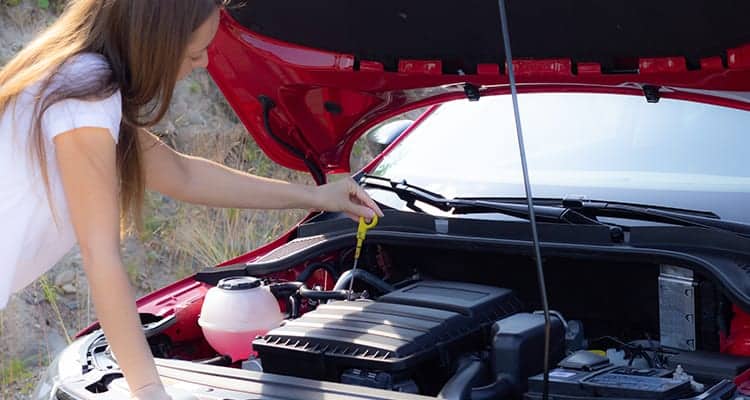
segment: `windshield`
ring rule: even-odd
[[[750,112],[687,101],[664,99],[654,105],[639,96],[580,93],[519,94],[519,101],[530,176],[534,196],[559,198],[571,195],[584,195],[592,199],[633,202],[673,207],[714,211],[723,218],[750,222]],[[525,197],[512,105],[510,95],[484,97],[480,101],[457,100],[442,105],[420,124],[375,167],[372,174],[415,184],[450,197]]]

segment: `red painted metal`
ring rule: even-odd
[[[477,67],[477,74],[480,75],[499,75],[500,73],[500,66],[497,64],[479,64]]]
[[[525,77],[569,77],[573,76],[572,69],[572,62],[567,59],[554,59],[552,60],[514,60],[513,65],[516,76],[520,78]]]
[[[720,348],[722,352],[734,355],[743,356],[750,356],[750,315],[735,305],[733,308],[734,315],[730,324],[730,332],[726,335],[721,335],[721,339]],[[750,370],[747,370],[736,377],[734,382],[737,386],[738,392],[744,395],[750,395]]]
[[[142,297],[136,303],[139,313],[153,315],[157,317],[165,317],[174,314],[176,310],[196,302],[201,302],[206,293],[210,287],[202,283],[195,281],[192,277],[188,277],[171,284],[163,288]],[[98,321],[78,333],[77,336],[87,334],[99,328]]]
[[[709,71],[721,71],[724,67],[721,57],[710,57],[701,60],[700,62],[702,70]]]
[[[379,62],[373,61],[361,61],[359,70],[362,72],[367,72],[365,71],[374,72],[384,72],[385,69],[383,64]]]
[[[737,387],[738,392],[744,395],[750,395],[750,369],[745,371],[739,375],[734,379],[734,382]]]
[[[300,149],[327,173],[349,173],[349,156],[353,143],[366,129],[389,115],[394,115],[450,92],[446,87],[453,85],[452,92],[462,92],[460,85],[467,82],[480,87],[494,87],[508,84],[507,76],[496,66],[480,65],[475,75],[443,74],[441,62],[433,60],[399,60],[397,71],[387,72],[381,63],[364,60],[357,62],[353,56],[303,47],[265,37],[238,24],[228,14],[222,13],[220,29],[209,53],[211,60],[209,71],[219,87],[259,145],[275,162],[290,168],[305,170],[305,164],[289,153],[265,132],[258,95],[267,95],[278,105],[271,113],[271,124],[278,136]],[[725,69],[720,59],[710,58],[703,61],[700,69],[688,70],[680,57],[622,61],[618,66],[633,69],[635,73],[602,73],[601,65],[590,63],[576,63],[564,58],[545,60],[515,60],[519,85],[543,85],[546,91],[568,91],[572,85],[583,91],[609,88],[613,93],[624,85],[650,84],[668,87],[720,91],[750,91],[750,45],[727,51],[728,64]],[[707,96],[684,93],[685,98],[696,101],[711,101]]]
[[[402,73],[413,73],[433,75],[442,75],[442,62],[438,60],[429,60],[425,61],[421,60],[401,60],[398,67],[398,71]]]
[[[665,58],[642,58],[639,62],[639,71],[641,74],[664,73],[677,72],[679,73],[687,71],[687,66],[685,58],[675,57],[667,57]]]
[[[731,69],[743,69],[750,68],[750,44],[737,48],[728,50],[727,52],[728,68]]]
[[[578,75],[602,75],[602,69],[601,64],[597,63],[580,63],[577,65]]]
[[[733,309],[734,316],[731,322],[729,333],[721,338],[721,351],[730,354],[744,356],[750,356],[750,315],[735,305]]]

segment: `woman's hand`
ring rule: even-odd
[[[152,384],[135,391],[131,393],[131,400],[174,400],[174,397],[170,396],[166,391],[164,387],[161,383],[156,384]]]
[[[382,218],[383,212],[371,198],[353,179],[347,177],[340,180],[320,186],[315,188],[314,197],[315,209],[334,212],[343,212],[356,221],[361,217],[370,220],[375,213]]]
[[[150,385],[141,389],[136,392],[131,394],[130,400],[197,400],[199,399],[195,396],[182,389],[178,389],[170,387],[165,387],[160,383],[158,384]]]

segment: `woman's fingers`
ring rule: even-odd
[[[381,217],[384,215],[382,211],[372,198],[368,195],[364,189],[357,185],[357,190],[356,195],[358,200],[371,209],[379,216]]]
[[[370,210],[379,216],[383,217],[383,212],[379,207],[366,192],[363,188],[356,184],[356,183],[353,179],[349,179],[349,186],[350,200],[354,203],[358,205],[363,205]],[[371,218],[372,214],[368,213],[366,214],[360,214],[365,217]]]
[[[356,221],[361,217],[364,217],[368,222],[372,219],[375,214],[374,210],[364,205],[364,202],[357,197],[355,192],[355,194],[350,194],[344,212]]]
[[[365,191],[352,178],[346,178],[341,181],[325,185],[321,189],[322,197],[321,202],[324,206],[321,208],[331,211],[337,211],[345,213],[348,217],[356,221],[361,217],[371,220],[374,215],[383,216],[384,214],[380,208]]]
[[[373,210],[370,208],[362,205],[358,205],[354,203],[350,203],[349,212],[358,216],[364,217],[369,222],[373,217],[375,215]]]
[[[353,213],[349,212],[344,212],[344,214],[348,216],[351,219],[356,222],[359,221],[359,216]]]

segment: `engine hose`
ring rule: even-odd
[[[315,272],[322,269],[328,272],[332,277],[335,282],[339,279],[340,275],[332,265],[324,262],[314,262],[309,265],[301,272],[297,278],[297,281],[302,282],[306,282],[313,274]]]
[[[303,285],[299,290],[299,296],[312,300],[345,300],[349,298],[349,294],[348,290],[340,290],[324,291],[314,290],[310,289]]]
[[[450,400],[470,400],[473,387],[481,378],[486,369],[485,365],[480,358],[472,355],[461,358],[456,372],[443,387],[436,398]]]
[[[274,296],[278,298],[282,298],[290,296],[297,292],[304,284],[303,282],[280,282],[278,283],[273,283],[269,285],[269,290]]]
[[[296,296],[290,296],[286,299],[288,299],[287,303],[289,308],[289,318],[295,319],[294,318],[299,318],[299,302]]]
[[[297,295],[308,299],[320,301],[321,300],[343,300],[348,299],[348,291],[344,290],[339,290],[323,291],[310,289],[302,282],[284,282],[280,283],[274,283],[268,286],[271,292],[276,298],[285,298]]]
[[[357,269],[354,273],[354,278],[361,280],[375,288],[382,293],[388,293],[396,290],[396,288],[368,271],[361,269]],[[337,281],[334,287],[333,291],[343,290],[347,288],[350,280],[352,279],[352,270],[346,270]]]
[[[279,300],[283,300],[286,306],[287,314],[287,318],[293,319],[299,317],[299,300],[297,296],[299,288],[303,286],[303,282],[280,282],[270,284],[269,287],[270,292]]]

